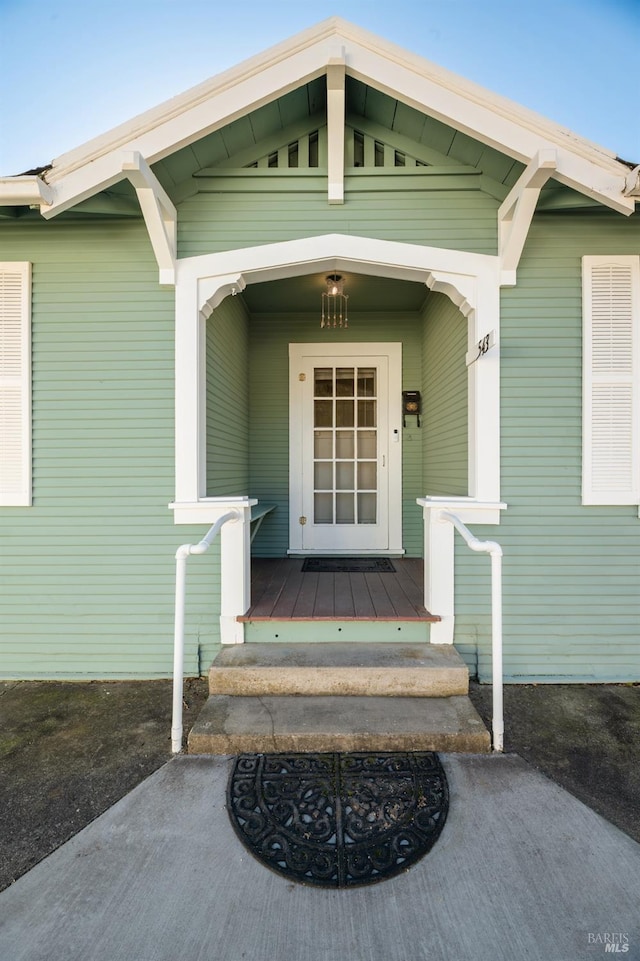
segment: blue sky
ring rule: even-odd
[[[396,0],[385,4],[372,0],[342,0],[337,9],[315,2],[236,0],[52,0],[0,0],[0,175],[11,175],[48,162],[62,153],[285,38],[335,13],[494,91],[503,94],[631,160],[640,163],[640,115],[637,72],[640,61],[640,0]]]

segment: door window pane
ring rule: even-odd
[[[353,524],[355,520],[354,511],[354,493],[338,493],[336,496],[336,524]]]
[[[336,397],[354,397],[355,372],[354,368],[337,368],[336,373]]]
[[[341,490],[354,490],[354,462],[336,462],[336,489]]]
[[[314,402],[314,427],[333,427],[333,401],[318,400]]]
[[[350,427],[354,426],[354,400],[336,400],[336,427]],[[367,404],[372,402],[363,402]]]
[[[314,368],[314,395],[317,397],[329,397],[333,396],[333,368]]]
[[[331,459],[333,456],[333,435],[331,431],[321,431],[315,431],[314,440],[314,457],[318,459]]]
[[[314,486],[316,490],[333,490],[333,463],[320,461],[315,463],[314,468]]]
[[[333,524],[333,495],[330,493],[316,493],[314,496],[314,524]]]
[[[353,459],[355,455],[354,450],[354,431],[336,431],[336,457],[343,459]]]
[[[376,435],[375,431],[358,431],[358,459],[372,458],[376,458],[377,454]]]
[[[377,463],[373,461],[364,462],[358,463],[358,483],[357,485],[359,490],[376,490],[376,483]]]
[[[376,504],[377,498],[375,493],[358,493],[357,497],[358,505],[358,523],[363,524],[376,524]]]
[[[376,397],[376,368],[359,368],[357,380],[358,386],[358,397]]]
[[[376,427],[376,400],[358,400],[358,427]]]

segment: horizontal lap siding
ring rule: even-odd
[[[288,343],[314,343],[333,335],[319,329],[319,315],[253,315],[250,326],[250,381],[251,385],[250,416],[250,490],[252,495],[277,505],[277,510],[266,518],[254,542],[253,553],[257,556],[284,556],[289,546],[289,514],[288,503],[289,481],[289,366]],[[421,321],[416,314],[358,314],[350,311],[348,337],[350,343],[401,341],[403,345],[403,387],[413,390],[421,381]],[[403,458],[404,477],[403,500],[403,525],[404,547],[409,556],[422,556],[422,528],[420,512],[415,500],[422,491],[422,444],[420,431],[411,430],[404,433]],[[345,343],[344,333],[339,331],[335,342]]]
[[[103,221],[90,223],[11,224],[0,232],[0,259],[33,261],[33,508],[0,508],[0,675],[5,678],[151,677],[172,673],[173,607],[176,546],[200,539],[203,529],[176,527],[167,505],[174,495],[173,356],[174,296],[158,287],[156,266],[142,223]],[[210,556],[190,561],[186,663],[189,674],[199,671],[199,656],[205,668],[217,641],[219,560],[215,549]]]
[[[207,321],[207,492],[208,496],[249,495],[248,403],[249,385],[248,356],[248,319],[246,310],[240,297],[227,297]]]
[[[273,194],[259,193],[202,193],[182,203],[179,210],[179,248],[181,257],[200,255],[211,252],[284,241],[336,232],[360,236],[494,254],[496,247],[496,219],[497,201],[478,190],[450,191],[347,191],[345,205],[327,205],[326,189],[315,192],[290,191]]]
[[[473,528],[478,536],[497,539],[504,548],[504,616],[505,672],[510,679],[547,681],[574,680],[595,681],[640,679],[640,522],[636,507],[582,507],[581,502],[581,326],[581,256],[588,254],[640,254],[640,218],[629,218],[604,213],[576,215],[537,215],[519,268],[517,288],[503,290],[501,337],[502,415],[502,498],[509,504],[499,527]],[[474,556],[458,542],[456,642],[477,653],[483,678],[490,677],[489,560]]]
[[[424,493],[428,495],[464,495],[468,494],[467,385],[466,349],[467,345],[467,322],[455,305],[444,294],[430,294],[424,309],[423,401],[422,428],[424,435]]]

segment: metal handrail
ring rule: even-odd
[[[440,518],[449,522],[456,528],[472,551],[490,553],[491,558],[492,594],[492,746],[494,751],[502,753],[504,744],[503,691],[502,611],[502,562],[503,550],[496,541],[482,541],[475,537],[456,515],[448,511],[439,511]]]
[[[171,736],[173,753],[179,753],[182,749],[183,727],[182,721],[184,642],[186,585],[186,567],[189,554],[204,554],[209,548],[226,522],[240,519],[240,513],[236,510],[232,510],[219,517],[201,541],[196,544],[182,544],[176,552],[176,580],[175,603],[173,686],[173,700]]]

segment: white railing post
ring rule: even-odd
[[[182,749],[183,726],[182,719],[184,658],[186,579],[187,558],[192,554],[204,554],[227,522],[240,520],[240,512],[232,509],[218,518],[201,541],[196,544],[182,544],[176,552],[176,580],[175,603],[174,634],[173,691],[171,736],[173,753],[179,753]]]
[[[504,744],[503,686],[502,589],[502,550],[491,550],[492,584],[492,693],[493,715],[492,725],[493,739],[493,746],[495,751],[502,752]]]

